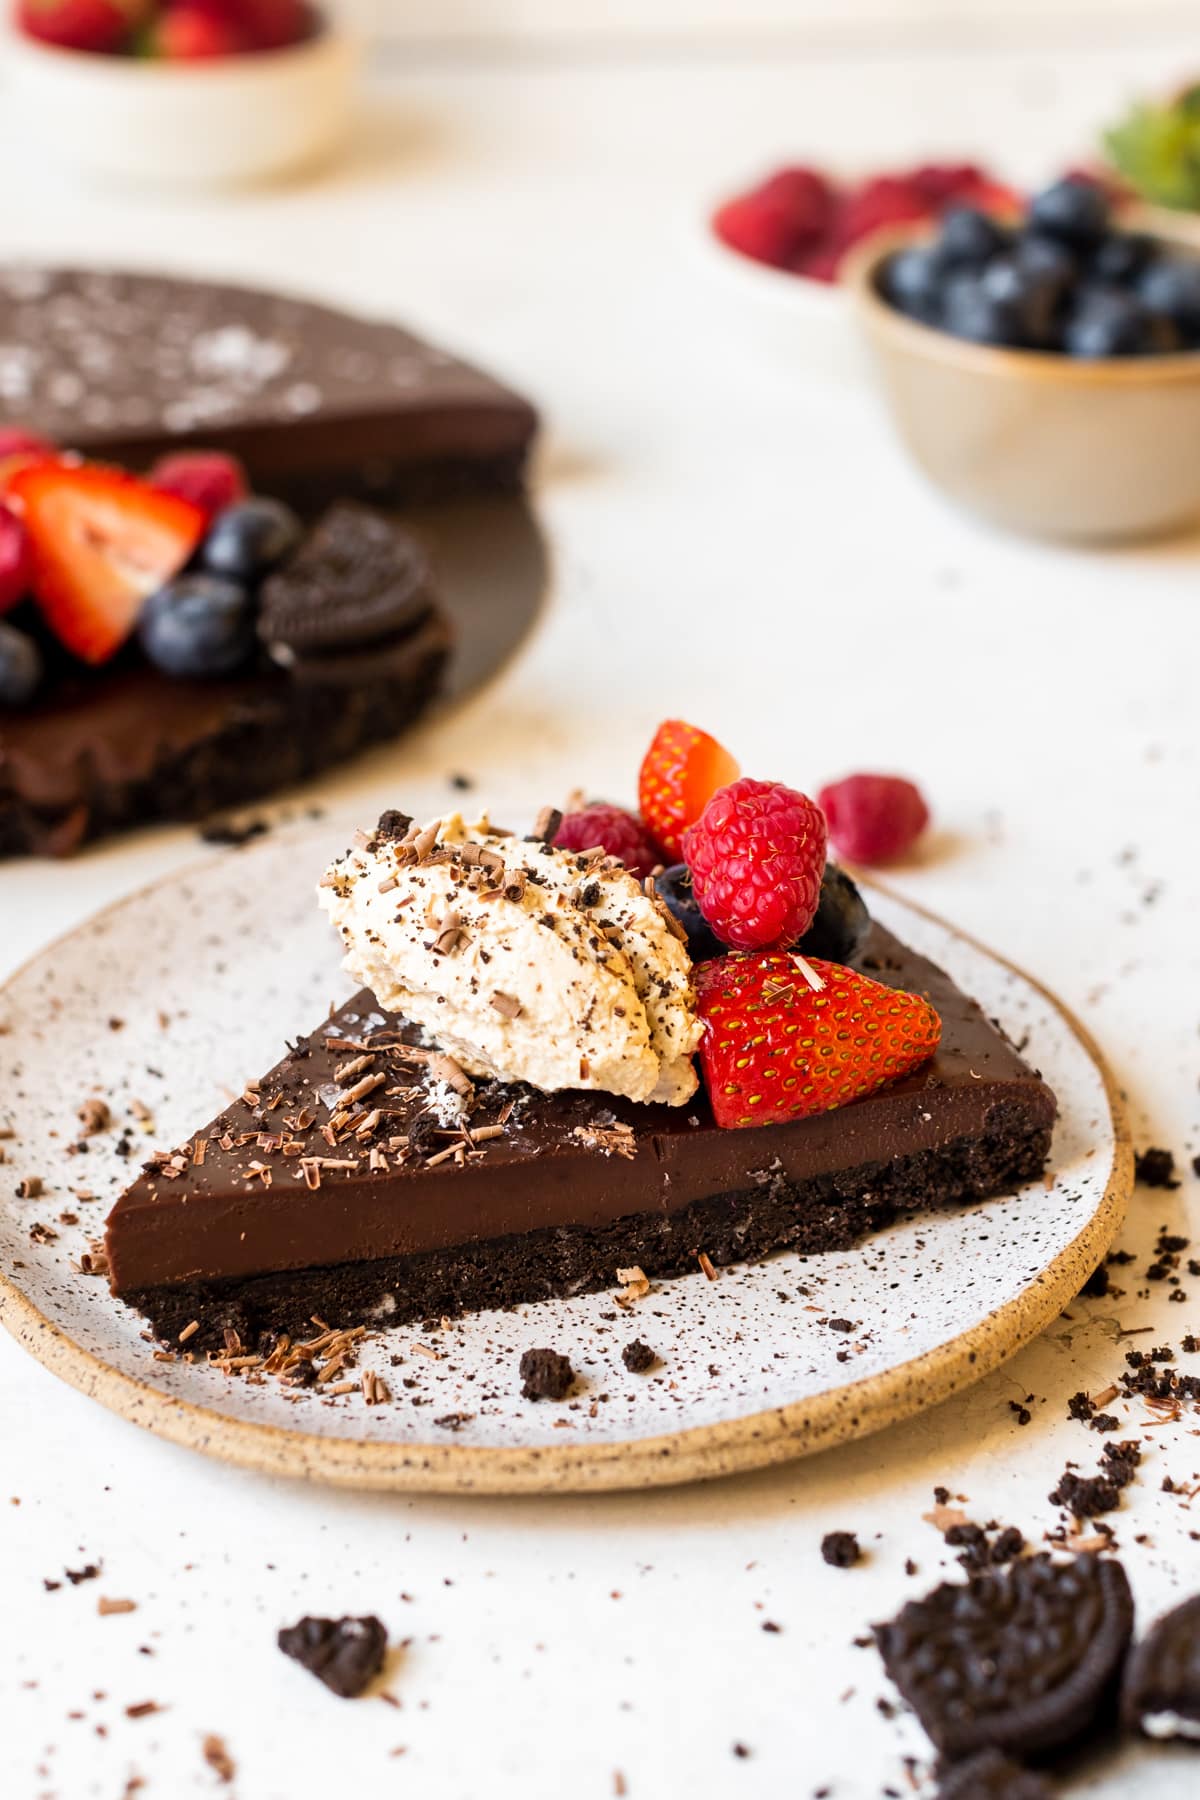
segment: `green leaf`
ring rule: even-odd
[[[1104,135],[1104,147],[1113,166],[1140,195],[1150,202],[1175,209],[1200,210],[1200,85],[1190,87],[1169,104],[1141,103],[1134,106],[1123,120]]]

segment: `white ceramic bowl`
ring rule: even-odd
[[[760,263],[730,247],[718,237],[711,223],[720,200],[708,205],[693,226],[693,253],[706,273],[711,287],[724,298],[726,313],[769,354],[785,361],[788,366],[807,366],[827,377],[861,379],[869,374],[856,331],[852,305],[841,283],[828,284]]]
[[[334,26],[307,42],[281,50],[203,62],[181,63],[79,53],[39,43],[14,30],[8,33],[3,50],[11,103],[19,111],[26,140],[40,143],[48,156],[84,175],[161,186],[227,186],[278,178],[316,165],[337,150],[348,124],[359,51],[356,39]]]

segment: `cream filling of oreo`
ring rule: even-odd
[[[681,1106],[698,1086],[692,1059],[703,1029],[695,1013],[690,958],[661,903],[621,866],[609,867],[548,846],[494,832],[486,820],[470,827],[456,814],[397,840],[372,840],[335,862],[324,876],[318,897],[344,941],[346,970],[373,990],[381,1005],[423,1026],[430,1039],[473,1075],[527,1083],[542,1090],[579,1089]]]
[[[1173,1711],[1162,1711],[1141,1716],[1140,1724],[1143,1733],[1150,1738],[1164,1741],[1176,1738],[1200,1742],[1200,1719],[1188,1717]]]

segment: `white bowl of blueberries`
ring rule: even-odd
[[[859,317],[897,429],[923,469],[952,499],[1002,525],[1035,535],[1091,542],[1155,535],[1182,527],[1200,517],[1200,255],[1184,229],[1156,217],[1151,230],[1114,211],[1105,189],[1084,177],[1067,177],[1034,196],[1023,219],[1010,223],[968,206],[949,210],[937,228],[904,229],[873,239],[853,257],[848,273]]]

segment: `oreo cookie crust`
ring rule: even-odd
[[[1133,1628],[1133,1602],[1123,1566],[1086,1555],[1064,1564],[1042,1555],[972,1577],[966,1584],[942,1584],[924,1598],[907,1603],[894,1620],[873,1628],[886,1670],[944,1757],[955,1762],[991,1748],[1024,1759],[1038,1758],[1078,1740],[1111,1704]]]
[[[1023,1768],[999,1751],[986,1750],[964,1762],[954,1765],[943,1774],[937,1790],[936,1800],[1052,1800],[1053,1791],[1041,1775]]]
[[[1122,1721],[1127,1729],[1159,1741],[1179,1740],[1200,1746],[1200,1593],[1159,1619],[1134,1649],[1127,1664],[1121,1698]]]

